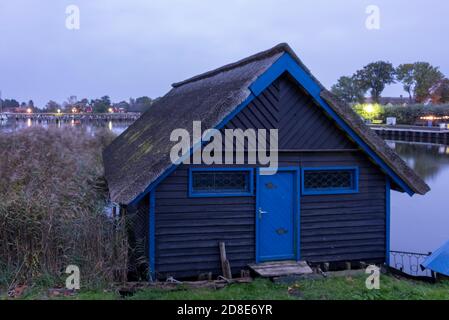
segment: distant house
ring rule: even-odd
[[[111,198],[134,222],[129,239],[133,249],[130,254],[130,270],[136,272],[141,269],[160,279],[172,276],[178,278],[195,277],[202,273],[221,274],[219,242],[225,242],[229,262],[233,273],[238,273],[248,265],[267,261],[304,260],[312,264],[346,262],[385,263],[389,258],[390,190],[425,195],[430,189],[384,141],[366,126],[350,107],[337,101],[314,77],[287,44],[281,44],[271,49],[178,83],[111,144],[104,152],[103,159]],[[173,129],[183,128],[192,136],[192,121],[201,121],[205,128],[228,129],[279,129],[279,169],[275,175],[263,175],[264,165],[247,162],[238,165],[173,164],[169,153],[175,142],[169,141]]]

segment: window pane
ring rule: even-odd
[[[249,171],[199,171],[197,172],[192,172],[192,184],[193,192],[212,193],[241,192],[250,192]]]
[[[354,189],[354,170],[309,170],[304,172],[304,188],[307,189]]]

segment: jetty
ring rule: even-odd
[[[370,125],[371,129],[384,139],[387,140],[412,141],[434,143],[449,144],[449,129],[446,129],[438,127],[412,126],[410,125],[397,125],[393,126],[389,125]]]
[[[79,122],[102,121],[121,121],[132,122],[136,120],[140,117],[141,113],[2,113],[2,120],[28,121],[30,119],[34,121],[53,122],[66,122],[75,121]]]

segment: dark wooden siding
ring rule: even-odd
[[[147,278],[149,265],[149,232],[148,234],[149,226],[149,196],[145,196],[137,205],[128,207],[126,211],[128,223],[128,236],[129,248],[128,257],[129,261],[128,276],[129,280],[142,280]]]
[[[157,188],[156,195],[156,269],[158,273],[175,275],[179,277],[196,275],[200,273],[212,271],[216,274],[220,273],[220,262],[218,245],[219,241],[225,241],[227,246],[227,254],[234,272],[238,272],[241,268],[254,260],[255,244],[255,197],[209,198],[188,198],[188,166],[182,165]]]
[[[354,144],[347,138],[345,134],[336,127],[331,119],[327,117],[323,111],[313,102],[311,97],[306,94],[286,76],[276,81],[261,94],[257,99],[241,112],[226,125],[226,128],[231,129],[239,128],[244,130],[250,128],[279,129],[279,150],[316,150],[349,149],[354,147]]]
[[[283,77],[272,85],[250,105],[229,122],[226,128],[279,128],[279,148],[286,151],[279,153],[280,166],[312,167],[317,166],[358,166],[360,170],[359,193],[349,195],[301,196],[301,258],[313,262],[348,261],[383,261],[385,253],[385,176],[367,158],[361,151],[355,150],[354,145],[314,103],[294,84],[287,77]],[[233,272],[237,272],[255,260],[255,197],[207,198],[188,198],[188,165],[181,165],[156,188],[156,270],[161,277],[171,275],[177,277],[195,276],[204,272],[221,273],[218,242],[225,241]]]
[[[300,206],[301,238],[300,246],[302,259],[312,262],[350,261],[354,260],[383,261],[385,256],[386,244],[385,240],[386,222],[386,183],[385,176],[369,161],[359,152],[347,153],[310,153],[306,155],[298,154],[282,155],[282,165],[298,165],[302,167],[327,166],[351,166],[355,165],[359,167],[359,193],[344,195],[316,195],[302,196]]]

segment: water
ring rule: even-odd
[[[388,141],[389,145],[395,149],[398,153],[427,183],[432,190],[424,196],[416,195],[412,197],[401,193],[392,191],[391,198],[391,250],[418,252],[424,253],[433,252],[449,240],[449,146],[423,143],[394,142]]]
[[[434,251],[449,240],[449,146],[430,144],[387,141],[389,145],[396,150],[401,157],[428,183],[432,190],[425,196],[416,195],[412,197],[398,192],[393,191],[391,197],[391,250],[427,253]],[[132,122],[95,121],[91,122],[64,122],[60,123],[50,122],[39,122],[28,119],[28,121],[0,121],[0,132],[11,132],[34,126],[55,127],[63,129],[67,127],[76,127],[85,128],[94,133],[97,128],[107,128],[118,135],[122,133]]]
[[[25,128],[34,127],[39,126],[47,128],[59,128],[63,129],[69,127],[84,128],[90,132],[94,133],[96,129],[101,128],[106,128],[118,135],[127,129],[132,122],[128,121],[85,121],[83,122],[74,120],[66,122],[44,121],[39,121],[28,119],[24,121],[23,120],[17,121],[16,120],[0,121],[0,132],[12,132],[21,130]]]

